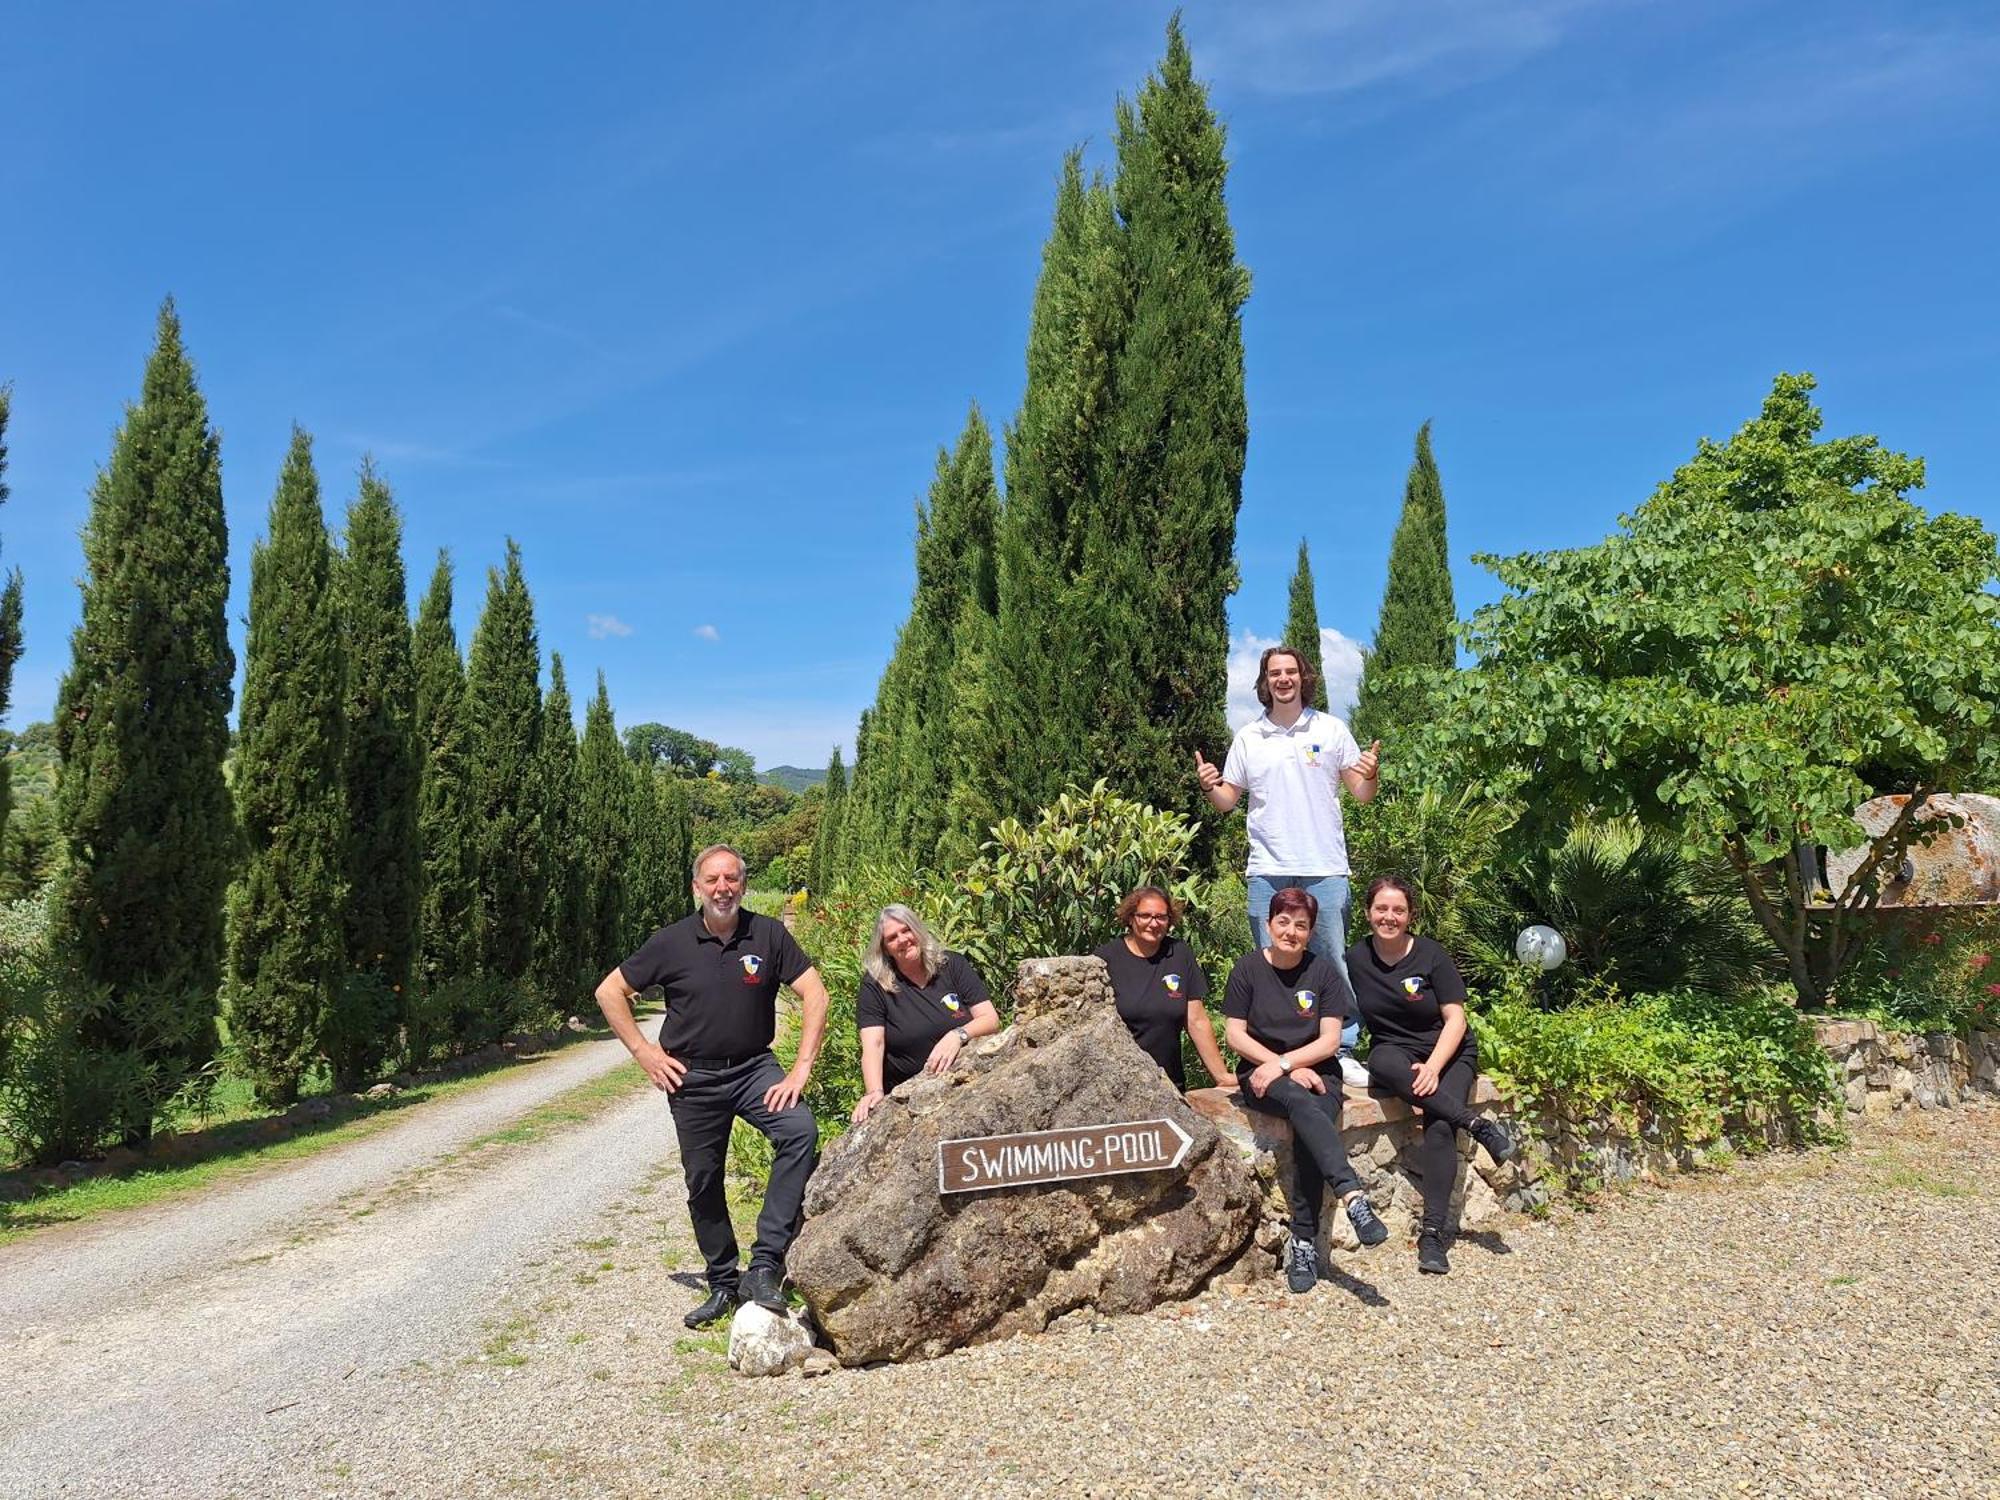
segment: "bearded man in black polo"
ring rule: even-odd
[[[739,853],[727,845],[704,848],[692,866],[696,913],[657,931],[598,985],[595,996],[610,1026],[669,1102],[676,1127],[694,1233],[706,1262],[709,1298],[685,1316],[688,1327],[699,1327],[730,1314],[740,1298],[782,1313],[784,1257],[799,1227],[804,1190],[817,1161],[817,1122],[800,1100],[821,1044],[829,1005],[826,989],[811,961],[778,920],[741,908],[746,869]],[[738,1246],[726,1203],[724,1166],[732,1122],[740,1116],[771,1140],[775,1155],[747,1271],[739,1280]],[[779,985],[790,985],[803,1003],[797,1059],[788,1073],[771,1053]],[[665,991],[666,1011],[657,1044],[646,1039],[635,1022],[630,1001],[655,984]]]

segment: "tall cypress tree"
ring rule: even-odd
[[[466,749],[464,671],[453,623],[453,581],[449,557],[441,550],[412,634],[415,730],[421,761],[417,820],[421,862],[418,981],[427,989],[475,974],[479,950],[477,867]]]
[[[163,306],[138,405],[130,407],[95,487],[86,531],[82,614],[54,721],[62,768],[57,807],[66,857],[52,908],[51,949],[74,959],[84,979],[109,990],[112,1012],[85,1038],[100,1054],[125,1053],[145,1084],[116,1125],[129,1140],[149,1135],[153,1109],[214,1054],[216,997],[223,952],[223,897],[239,847],[224,773],[234,662],[225,622],[229,570],[218,444],[184,346],[172,300]]]
[[[622,846],[627,894],[622,953],[635,950],[653,931],[686,914],[689,902],[685,895],[688,885],[685,860],[688,825],[676,778],[651,766],[627,762],[633,825]]]
[[[1316,683],[1311,706],[1323,711],[1328,708],[1322,656],[1322,645],[1313,580],[1306,541],[1302,537],[1299,547],[1296,566],[1289,588],[1287,622],[1282,640],[1302,654],[1311,667]]]
[[[968,609],[991,620],[996,608],[994,544],[999,505],[994,483],[990,432],[975,405],[955,448],[939,451],[934,479],[926,503],[919,507],[915,588],[911,611],[881,682],[870,722],[874,742],[859,755],[851,794],[859,809],[860,843],[864,857],[903,866],[936,867],[940,843],[951,823],[953,781],[960,771],[958,747],[967,735],[957,709],[962,623],[970,636],[977,627],[963,619]]]
[[[4,590],[0,590],[0,721],[4,721],[10,706],[12,677],[23,647],[22,615],[23,589],[21,574],[17,568],[10,571]],[[0,385],[0,504],[9,499],[10,491],[5,482],[8,452],[5,439],[11,408],[11,389]],[[0,757],[0,830],[4,830],[11,811],[11,791],[9,769],[4,757]]]
[[[1096,613],[1098,709],[1091,724],[1092,763],[1121,792],[1195,814],[1202,807],[1192,752],[1218,753],[1226,743],[1227,599],[1238,583],[1234,549],[1247,437],[1240,310],[1249,293],[1249,274],[1237,262],[1225,200],[1225,134],[1194,74],[1179,19],[1172,19],[1161,67],[1118,112],[1116,197],[1129,313],[1113,367],[1110,468],[1086,543],[1084,567]]]
[[[331,545],[324,525],[309,436],[295,427],[272,506],[268,538],[253,550],[244,689],[234,781],[248,860],[230,897],[227,996],[232,1038],[246,1059],[260,1100],[275,1107],[291,1103],[318,1048],[346,967],[343,922],[348,825],[343,777],[343,654]]]
[[[625,853],[635,833],[632,785],[618,735],[604,675],[600,670],[595,694],[588,709],[579,752],[580,804],[578,822],[580,857],[584,875],[583,955],[590,970],[601,973],[631,950],[622,946],[626,900]]]
[[[840,831],[847,788],[847,775],[840,749],[837,745],[832,751],[823,785],[820,823],[815,835],[807,881],[812,896],[817,899],[837,881],[840,873],[837,863]]]
[[[967,739],[958,790],[962,806],[975,798],[992,813],[1028,817],[1074,780],[1087,785],[1094,777],[1088,738],[1099,668],[1091,597],[1081,581],[1089,520],[1102,484],[1113,396],[1112,365],[1126,318],[1127,299],[1119,256],[1120,232],[1110,192],[1100,180],[1085,181],[1078,151],[1065,157],[1031,315],[1023,403],[1005,438],[1005,497],[996,538],[997,615],[984,665],[991,712],[987,732]]]
[[[354,1088],[381,1066],[407,1016],[416,961],[422,859],[417,827],[420,768],[407,589],[401,546],[401,520],[388,487],[365,459],[357,493],[347,512],[346,547],[338,571],[347,670],[345,764],[348,816],[345,940],[347,966],[355,981],[344,985],[327,1038],[327,1049],[339,1086]]]
[[[691,890],[691,865],[695,849],[693,837],[694,821],[691,801],[683,782],[674,776],[656,776],[654,789],[663,830],[661,892],[662,921],[671,922],[690,915],[694,908]]]
[[[586,900],[580,831],[582,810],[579,750],[570,695],[560,654],[551,653],[551,686],[544,703],[538,779],[542,819],[543,907],[536,963],[538,980],[549,1003],[563,1014],[571,1009],[584,967]]]
[[[1367,658],[1354,719],[1354,735],[1364,744],[1376,738],[1391,738],[1400,729],[1423,721],[1432,687],[1425,673],[1451,670],[1456,665],[1456,609],[1449,564],[1445,502],[1427,422],[1419,429],[1400,519],[1392,542],[1387,582],[1372,651]]]
[[[489,570],[488,596],[471,644],[466,677],[467,778],[479,888],[480,967],[495,979],[520,980],[530,972],[541,915],[541,826],[536,791],[541,725],[538,637],[518,544],[509,538],[505,568]]]

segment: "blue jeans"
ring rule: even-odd
[[[1341,1031],[1342,1050],[1351,1050],[1360,1038],[1358,1015],[1353,1011],[1352,984],[1346,969],[1344,956],[1350,911],[1350,890],[1347,876],[1271,876],[1251,874],[1247,877],[1248,915],[1253,941],[1258,948],[1268,947],[1269,935],[1266,920],[1273,895],[1279,890],[1296,888],[1309,891],[1318,902],[1319,914],[1310,942],[1310,950],[1330,958],[1339,970],[1350,991],[1350,1012]]]

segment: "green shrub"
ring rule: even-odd
[[[935,901],[951,944],[965,951],[995,988],[1010,982],[1019,961],[1038,956],[1088,953],[1117,932],[1116,905],[1130,889],[1148,883],[1159,885],[1206,922],[1213,910],[1207,892],[1188,866],[1196,829],[1186,818],[1116,796],[1101,779],[1089,792],[1067,791],[1029,826],[1010,818],[997,825],[978,858],[940,891]]]
[[[1835,1006],[1841,1013],[1863,1015],[1899,1030],[1963,1032],[1971,1028],[2000,1028],[2000,913],[1989,909],[1950,910],[1886,909],[1875,912],[1876,934],[1843,981]]]
[[[140,1133],[150,1117],[148,1101],[171,1093],[180,1080],[165,1080],[145,1049],[106,1051],[89,1040],[111,1011],[111,995],[45,958],[19,958],[0,966],[0,1011],[7,1019],[11,1039],[0,1080],[0,1133],[13,1155],[41,1165],[89,1155],[125,1136]]]
[[[1741,1130],[1740,1146],[1762,1143],[1768,1121],[1783,1138],[1805,1143],[1819,1138],[1818,1111],[1839,1102],[1830,1063],[1807,1024],[1787,1001],[1764,991],[1729,999],[1688,991],[1629,996],[1599,987],[1565,1009],[1547,1010],[1534,1003],[1525,977],[1511,979],[1471,1014],[1483,1071],[1493,1075],[1523,1115],[1543,1129],[1563,1124],[1583,1133],[1608,1126],[1625,1136],[1656,1142],[1672,1151],[1701,1149]]]
[[[526,982],[485,976],[456,978],[419,990],[405,1021],[404,1065],[415,1070],[480,1050],[511,1032],[545,1023],[548,1009]]]
[[[1535,849],[1496,871],[1497,919],[1485,932],[1485,951],[1504,954],[1511,964],[1513,939],[1523,925],[1541,921],[1559,930],[1568,945],[1569,961],[1545,979],[1543,993],[1564,1000],[1595,986],[1609,986],[1631,994],[1691,990],[1727,997],[1780,978],[1776,952],[1751,913],[1735,875],[1706,864],[1631,819],[1576,819],[1552,846]]]
[[[350,972],[343,976],[323,1031],[322,1043],[338,1089],[357,1090],[377,1075],[395,1047],[401,996],[380,974],[372,972]]]
[[[1511,952],[1511,934],[1503,947],[1493,939],[1512,916],[1498,892],[1494,870],[1517,812],[1509,805],[1429,785],[1421,790],[1386,789],[1371,803],[1348,807],[1346,819],[1353,897],[1354,941],[1366,934],[1364,900],[1367,887],[1378,876],[1397,875],[1410,882],[1417,895],[1417,929],[1441,943],[1472,978],[1495,977],[1516,967]]]

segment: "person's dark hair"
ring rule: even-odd
[[[1122,928],[1129,929],[1141,901],[1149,897],[1159,898],[1166,906],[1170,924],[1177,923],[1182,919],[1184,912],[1182,905],[1163,889],[1156,885],[1147,884],[1134,888],[1120,902],[1116,910],[1117,919]]]
[[[1371,909],[1376,896],[1383,890],[1393,889],[1404,895],[1412,920],[1416,918],[1418,904],[1416,895],[1410,882],[1399,875],[1384,875],[1374,880],[1367,888],[1364,900],[1364,912]]]
[[[1289,887],[1275,892],[1270,904],[1266,921],[1281,914],[1296,913],[1303,914],[1310,925],[1315,926],[1319,912],[1319,904],[1316,898],[1308,889]]]
[[[1267,680],[1268,665],[1273,656],[1284,655],[1292,657],[1298,666],[1301,682],[1300,701],[1308,705],[1313,702],[1318,683],[1318,676],[1307,656],[1292,646],[1281,644],[1264,649],[1261,655],[1254,691],[1259,703],[1268,710],[1273,701]]]

